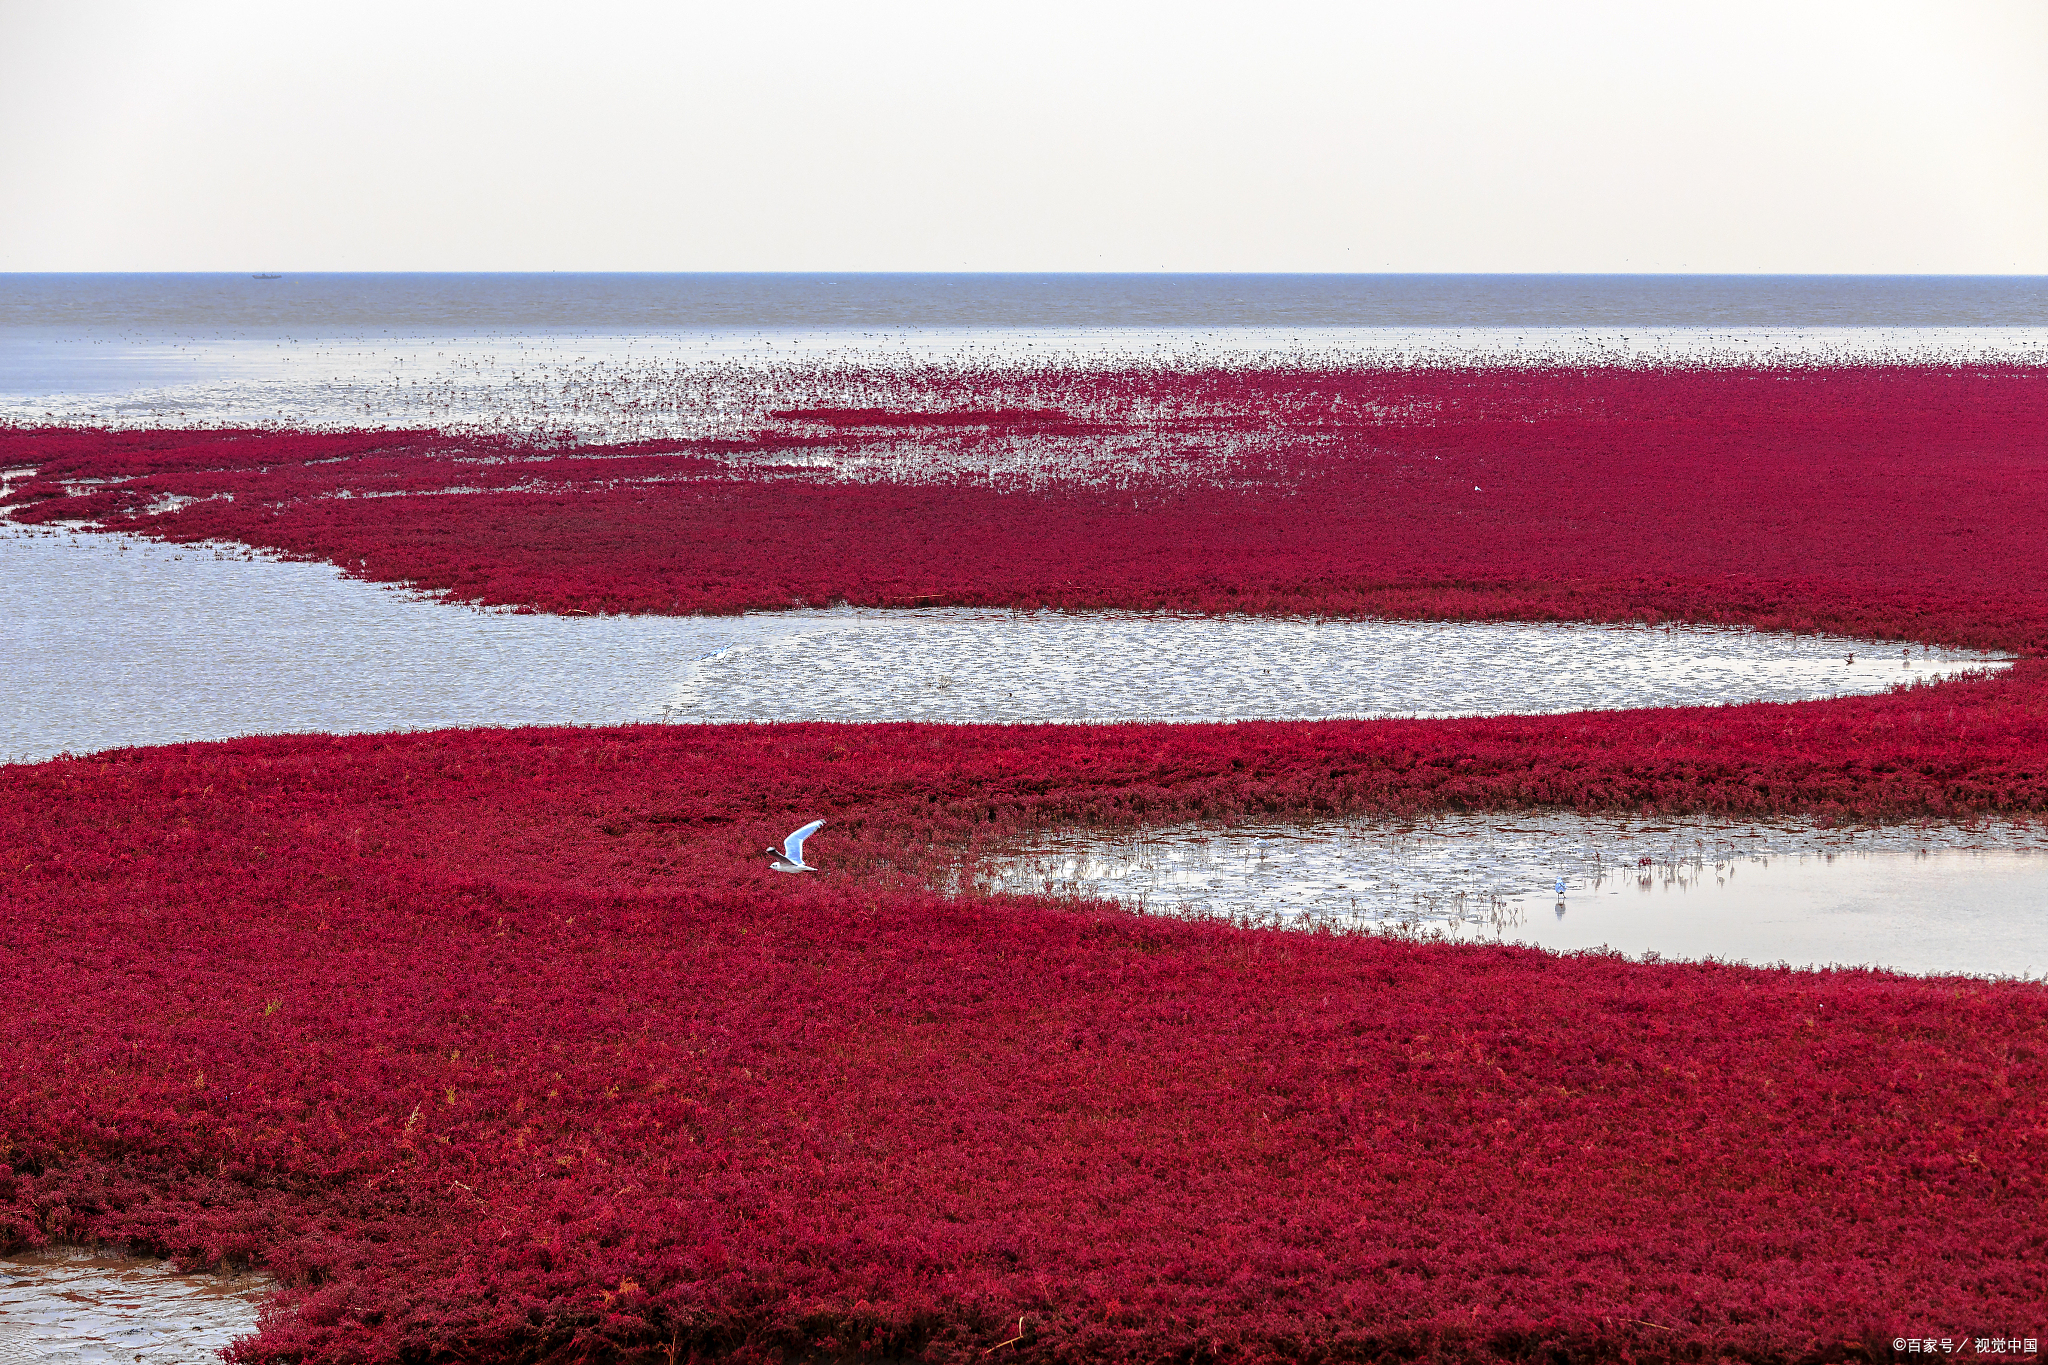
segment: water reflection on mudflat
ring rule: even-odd
[[[139,1362],[143,1365],[210,1365],[232,1341],[256,1332],[258,1309],[277,1286],[268,1276],[252,1273],[229,1276],[210,1273],[181,1274],[163,1260],[120,1256],[109,1252],[60,1247],[0,1257],[0,1365],[52,1362]]]
[[[235,545],[168,545],[131,537],[0,525],[0,761],[32,761],[60,753],[279,732],[354,733],[463,726],[815,720],[997,723],[1445,716],[1796,700],[1864,693],[2006,664],[1983,653],[1731,629],[1291,619],[953,609],[792,611],[729,617],[574,617],[477,611],[346,578],[331,564],[267,560]]]
[[[2019,821],[1826,827],[1798,820],[1636,819],[1542,812],[1441,816],[1419,821],[1174,827],[1129,834],[1072,833],[1043,836],[972,871],[987,889],[1113,898],[1158,914],[1207,915],[1304,928],[1320,924],[1454,940],[1516,942],[1558,951],[1605,948],[1629,954],[1802,966],[1869,965],[1910,972],[2037,978],[2048,972],[2048,823]]]

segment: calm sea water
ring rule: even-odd
[[[271,281],[238,274],[0,274],[0,328],[125,329],[179,333],[219,330],[286,336],[386,330],[403,333],[585,330],[603,332],[733,329],[1368,327],[1373,328],[1591,327],[1595,328],[2048,327],[2048,277],[1094,274],[287,274]]]
[[[1805,363],[1990,359],[2048,364],[2048,278],[1929,277],[1093,275],[652,275],[586,274],[36,275],[0,275],[0,421],[141,425],[423,426],[518,433],[545,431],[594,442],[713,435],[745,416],[741,406],[676,398],[718,369],[867,371],[927,364],[1226,363],[1261,364]]]

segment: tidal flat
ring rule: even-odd
[[[1211,338],[848,344],[775,333],[698,355],[645,335],[606,352],[557,334],[471,348],[244,336],[163,354],[155,392],[107,345],[65,403],[7,394],[9,503],[83,579],[77,618],[37,617],[38,697],[94,696],[0,769],[0,1024],[15,1043],[0,1209],[57,1236],[262,1259],[281,1286],[250,1360],[333,1362],[462,1348],[547,1361],[732,1356],[985,1360],[1593,1357],[1815,1359],[1953,1315],[2017,1326],[2038,1309],[2047,1016],[2023,921],[1978,915],[2025,905],[2047,787],[2039,364],[2011,339],[1878,328],[1862,338],[1441,331],[1403,339]],[[1807,907],[1846,935],[1792,946],[1779,913],[1813,888],[1855,883],[1860,901]],[[760,849],[816,818],[815,877],[769,873]],[[115,649],[64,657],[108,599],[134,601]],[[1393,911],[1358,933],[1318,933],[1357,894]],[[1738,931],[1747,941],[1623,940],[1643,924]],[[323,606],[331,589],[452,634]],[[662,628],[682,649],[602,646],[587,642]],[[945,880],[1023,853],[1011,884]],[[1903,929],[1960,952],[1911,966]],[[1518,947],[1512,933],[1584,929],[1589,941]],[[288,603],[265,595],[289,571],[314,585]]]

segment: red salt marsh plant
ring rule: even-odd
[[[0,768],[0,1016],[11,1044],[0,1099],[0,1213],[11,1240],[102,1237],[207,1260],[261,1258],[292,1288],[243,1361],[919,1358],[933,1361],[1444,1358],[1869,1359],[1906,1324],[2034,1321],[2048,1260],[2039,1210],[2048,1190],[2048,996],[2039,985],[1656,963],[1250,930],[1018,899],[940,899],[919,885],[947,856],[1049,824],[1548,805],[1904,814],[2048,810],[2048,688],[2032,662],[2005,677],[1831,703],[1488,720],[1168,727],[729,726],[253,739]],[[758,849],[817,815],[819,878],[777,878]]]
[[[289,1307],[237,1355],[250,1361],[910,1358],[940,1361],[1875,1358],[1909,1325],[1959,1337],[1988,1322],[2034,1330],[2047,1277],[2048,997],[2038,984],[1770,971],[1254,931],[1018,899],[942,899],[925,888],[955,858],[1047,826],[1539,807],[1887,818],[2048,812],[2048,678],[2032,659],[2005,676],[1828,703],[1428,722],[1083,727],[773,726],[253,739],[0,768],[1,1237],[110,1238],[201,1259],[262,1258],[290,1285]],[[836,408],[764,402],[755,434],[659,447],[558,449],[434,433],[0,432],[0,464],[38,466],[25,519],[87,518],[181,540],[225,535],[478,600],[586,610],[723,610],[835,600],[1751,622],[2036,651],[2046,643],[2041,375],[2000,369],[1389,374],[1313,370],[882,375]],[[775,878],[758,849],[818,816],[820,878]],[[1043,453],[1043,477],[920,474],[941,434],[954,468]]]
[[[0,462],[41,468],[15,495],[28,522],[80,518],[176,540],[232,538],[470,600],[560,611],[725,612],[808,603],[1158,609],[1493,619],[1697,620],[2030,651],[2048,641],[2048,374],[1986,365],[1943,369],[1383,371],[1318,368],[883,372],[842,378],[846,407],[776,407],[762,398],[752,432],[713,440],[554,449],[434,433],[105,432],[19,429],[0,432]]]

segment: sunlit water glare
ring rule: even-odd
[[[232,546],[171,546],[124,536],[0,526],[0,756],[14,762],[115,747],[285,732],[350,733],[471,726],[820,720],[977,722],[1196,721],[1526,713],[1804,699],[1869,692],[2003,664],[1979,653],[1726,629],[1219,618],[982,610],[814,610],[727,617],[570,617],[480,611],[417,599],[315,562],[277,562]]]
[[[1156,913],[1227,918],[1292,927],[1324,925],[1479,942],[1523,943],[1558,951],[1604,948],[1635,955],[1803,966],[1872,965],[1910,972],[2039,977],[2048,971],[2048,824],[2019,822],[1823,827],[1795,820],[1766,823],[1700,818],[1653,820],[1554,812],[1449,814],[1406,822],[1367,821],[1310,825],[1178,826],[1128,835],[1050,834],[974,870],[973,879],[986,889],[1114,899]]]
[[[1830,364],[2040,360],[2048,356],[2048,327],[1270,327],[942,327],[854,330],[785,325],[689,331],[456,330],[411,334],[300,329],[285,334],[169,333],[41,326],[0,328],[0,420],[130,426],[422,427],[613,441],[734,434],[760,422],[768,407],[873,403],[861,375],[959,366],[1272,365]]]

